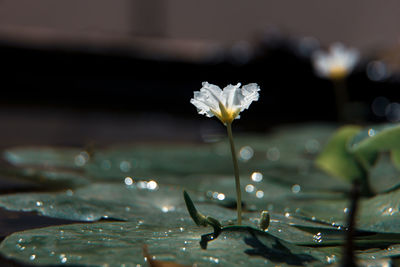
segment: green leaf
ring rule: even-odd
[[[90,183],[90,179],[83,175],[78,172],[71,170],[58,170],[35,168],[27,167],[29,168],[16,168],[0,168],[0,174],[7,178],[12,179],[22,180],[34,182],[39,184],[43,187],[55,190],[61,188],[73,188],[80,187],[86,185]]]
[[[86,158],[86,154],[80,154],[82,150],[71,148],[40,147],[18,147],[16,148],[9,149],[3,152],[3,157],[10,163],[16,166],[56,167],[63,168],[73,168],[80,167],[76,164],[77,162],[79,166],[79,156]]]
[[[57,218],[74,220],[79,221],[95,221],[101,219],[113,219],[145,222],[151,225],[183,225],[192,224],[186,210],[185,204],[181,196],[182,189],[178,187],[174,187],[158,184],[156,188],[150,189],[144,186],[144,181],[128,186],[121,184],[94,184],[74,190],[68,190],[64,192],[54,193],[25,193],[5,195],[0,196],[0,206],[9,210],[20,211],[35,211],[42,215]],[[235,212],[216,205],[203,203],[199,206],[209,214],[217,214],[224,221],[228,221],[235,218]]]
[[[374,164],[377,158],[379,152],[396,150],[400,149],[400,126],[396,124],[389,124],[381,126],[373,127],[369,127],[365,129],[352,138],[352,139],[349,143],[349,147],[350,151],[354,154],[362,165],[367,169],[371,168]]]
[[[224,231],[219,238],[212,242],[207,250],[201,249],[198,243],[202,228],[195,227],[173,228],[168,228],[161,225],[156,228],[150,228],[145,225],[129,222],[109,222],[111,223],[77,224],[31,230],[15,233],[5,239],[0,246],[0,253],[6,257],[25,263],[39,265],[53,265],[64,264],[68,265],[113,266],[128,266],[145,265],[142,250],[142,245],[147,244],[150,253],[156,260],[167,261],[172,261],[182,264],[191,265],[195,263],[200,266],[272,266],[287,261],[289,256],[292,260],[316,259],[326,263],[327,256],[331,256],[332,250],[321,252],[314,248],[302,247],[280,241],[268,234],[256,236],[263,245],[268,248],[288,257],[277,257],[273,258],[267,254],[262,254],[257,257],[247,255],[248,249],[257,249],[253,242],[251,247],[244,242],[245,238],[252,238],[248,231]]]
[[[189,213],[191,217],[198,226],[205,226],[209,225],[213,227],[214,228],[214,232],[218,232],[220,231],[222,226],[218,220],[213,218],[209,216],[205,216],[199,212],[197,210],[195,206],[188,193],[184,190],[183,193],[186,206]]]
[[[394,149],[393,151],[392,149],[391,155],[391,159],[394,165],[398,169],[400,169],[400,149]]]
[[[360,165],[348,149],[348,142],[354,138],[359,132],[361,128],[357,126],[345,126],[336,131],[333,136],[323,150],[316,160],[316,165],[327,172],[336,177],[346,181],[350,182],[356,179],[364,179],[366,174],[364,169]]]

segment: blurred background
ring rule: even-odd
[[[400,52],[400,2],[388,0],[384,3],[370,0],[341,1],[289,1],[189,0],[185,1],[155,0],[150,1],[106,0],[44,0],[28,1],[0,0],[0,60],[2,67],[0,75],[0,148],[25,145],[49,145],[84,146],[88,144],[103,145],[142,141],[195,142],[207,140],[207,136],[224,134],[224,128],[218,121],[199,115],[189,101],[195,91],[200,89],[202,80],[224,87],[228,84],[257,82],[261,87],[261,99],[244,112],[241,119],[234,124],[235,132],[264,132],[273,130],[275,126],[290,123],[328,122],[339,123],[332,81],[316,76],[310,56],[319,49],[326,49],[331,43],[339,42],[359,50],[361,57],[355,69],[346,79],[348,93],[347,122],[365,123],[396,122],[400,120],[399,66]]]

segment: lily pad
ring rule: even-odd
[[[96,181],[117,181],[125,176],[140,177],[157,176],[161,178],[168,176],[181,176],[205,174],[222,175],[232,175],[232,164],[229,147],[227,140],[223,140],[212,144],[190,145],[157,145],[151,144],[99,149],[89,152],[81,149],[37,147],[8,149],[3,155],[6,160],[16,166],[24,168],[50,170],[54,172],[60,170],[71,169],[78,172],[86,178]],[[302,127],[283,128],[270,135],[236,136],[236,142],[240,168],[242,175],[249,175],[255,171],[263,172],[290,164],[294,166],[304,166],[312,164],[313,157],[319,152],[332,130],[332,126],[308,126]],[[33,175],[32,180],[37,178]]]
[[[166,228],[161,226],[156,229],[143,226],[130,222],[112,222],[112,223],[78,224],[32,230],[13,234],[5,239],[0,246],[0,252],[8,257],[30,264],[62,264],[69,265],[84,264],[92,266],[134,266],[145,264],[142,252],[143,244],[147,245],[154,259],[165,261],[172,261],[182,264],[204,266],[222,265],[227,266],[241,266],[245,265],[258,266],[274,266],[278,263],[293,263],[297,266],[302,263],[323,260],[329,255],[325,252],[320,252],[315,249],[290,245],[267,234],[260,236],[254,236],[261,240],[262,245],[286,256],[281,258],[266,254],[255,256],[249,256],[250,252],[256,246],[248,240],[252,237],[248,232],[226,231],[205,250],[201,249],[198,243],[198,237],[203,233],[205,229],[195,227],[175,228]],[[248,243],[253,244],[253,247],[245,244],[245,237]]]
[[[4,151],[3,156],[8,162],[16,166],[31,166],[48,167],[71,168],[80,167],[75,164],[83,161],[79,157],[86,158],[89,156],[85,154],[80,154],[82,150],[74,148],[66,148],[44,147],[19,147]]]
[[[76,171],[70,170],[60,170],[36,168],[32,167],[27,167],[25,168],[4,168],[0,169],[0,174],[6,177],[21,180],[33,182],[39,184],[43,187],[55,190],[61,188],[74,188],[84,186],[91,182],[89,178],[80,173]]]
[[[360,202],[356,221],[357,229],[368,231],[383,233],[400,233],[400,189],[392,192],[379,195],[369,199],[362,199]],[[322,200],[314,204],[304,201],[297,201],[298,209],[292,212],[298,215],[302,218],[310,218],[314,220],[330,224],[345,226],[346,218],[348,211],[348,203],[344,200]]]
[[[79,221],[95,221],[101,219],[108,219],[125,220],[146,222],[151,225],[184,225],[190,222],[181,196],[181,192],[178,188],[170,187],[164,187],[158,188],[157,184],[150,184],[152,189],[140,186],[146,182],[142,181],[142,184],[130,186],[125,186],[117,184],[94,184],[87,187],[80,188],[75,191],[69,190],[59,193],[29,193],[5,195],[0,197],[0,206],[9,210],[22,211],[35,211],[42,215],[57,218],[74,220]],[[210,205],[209,209],[218,214],[223,219],[228,220],[234,217],[234,212],[215,205]]]

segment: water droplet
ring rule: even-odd
[[[30,255],[29,259],[31,260],[35,260],[36,256],[37,255],[33,254],[31,255]]]
[[[290,217],[290,213],[288,212],[287,212],[284,214],[286,218],[289,218]]]
[[[217,199],[220,200],[224,200],[225,199],[225,195],[223,193],[219,193],[217,196]]]
[[[277,147],[273,147],[267,150],[267,159],[271,161],[278,161],[280,158],[280,152],[278,148]]]
[[[375,130],[371,128],[368,130],[368,136],[373,137],[375,134]]]
[[[336,262],[336,255],[329,255],[331,256],[326,256],[326,259],[327,263],[332,263]]]
[[[133,179],[130,177],[125,177],[124,181],[125,185],[129,186],[133,184]]]
[[[295,184],[291,187],[291,191],[295,194],[299,193],[301,190],[301,186],[297,184]]]
[[[123,172],[129,172],[131,168],[131,163],[128,161],[122,161],[120,164],[120,170]]]
[[[255,182],[259,182],[262,181],[263,177],[263,174],[259,172],[253,172],[251,176],[251,180]]]
[[[246,184],[245,191],[249,193],[250,193],[254,192],[255,188],[252,184],[248,184],[247,186]]]
[[[278,229],[278,232],[281,233],[282,231],[282,229]]]
[[[396,210],[392,208],[394,207],[388,207],[390,208],[386,208],[384,209],[382,214],[388,216],[389,216],[393,215],[396,211]]]
[[[172,211],[176,210],[175,209],[175,207],[171,205],[166,205],[161,208],[162,212],[166,213]]]
[[[36,206],[39,207],[43,206],[43,202],[40,201],[36,201]]]
[[[131,207],[127,206],[125,208],[126,213],[127,211],[128,213],[131,209]]]
[[[88,153],[89,152],[84,151],[80,152],[76,157],[75,155],[74,161],[75,165],[79,167],[81,167],[83,166],[89,161],[90,157]]]
[[[311,140],[307,140],[305,144],[305,149],[306,153],[313,154],[319,152],[321,146],[319,141],[315,139],[309,139]]]
[[[254,154],[254,150],[249,146],[245,146],[241,148],[239,152],[239,158],[240,160],[245,162],[250,160],[253,156]]]
[[[69,196],[73,196],[74,192],[70,189],[69,189],[67,190],[66,191],[66,195]]]
[[[313,236],[313,241],[319,243],[323,242],[322,241],[322,236],[321,232],[318,232],[317,234]]]
[[[264,196],[264,192],[262,190],[258,190],[256,193],[256,197],[259,198],[263,198]]]
[[[147,185],[147,189],[151,190],[155,190],[158,189],[158,185],[156,181],[152,180],[148,182]]]
[[[347,212],[349,211],[347,207],[345,208],[344,208],[343,212],[345,213],[349,213]]]
[[[218,264],[219,263],[219,259],[214,257],[210,257],[212,256],[208,257],[208,260],[211,262]]]
[[[58,257],[60,258],[60,262],[62,263],[66,263],[67,262],[67,258],[65,254],[62,254]]]
[[[185,230],[183,229],[185,228],[181,227],[179,228],[180,232],[183,232]]]

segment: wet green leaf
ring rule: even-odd
[[[348,142],[358,134],[361,128],[357,126],[345,126],[336,131],[331,139],[322,152],[316,160],[316,164],[321,168],[329,173],[335,177],[348,181],[352,181],[356,179],[361,179],[365,177],[365,171],[360,165],[348,149]]]
[[[396,124],[388,124],[380,126],[373,127],[369,127],[358,133],[349,143],[349,149],[358,159],[366,169],[372,167],[376,159],[379,152],[390,151],[396,149],[400,149],[400,126]]]
[[[142,253],[142,245],[147,244],[150,252],[156,260],[169,261],[190,265],[195,263],[199,266],[212,266],[216,265],[229,266],[241,266],[245,265],[258,266],[274,266],[278,263],[283,263],[291,257],[292,262],[298,259],[312,261],[312,259],[324,260],[330,254],[309,248],[291,245],[283,241],[279,241],[275,238],[267,234],[262,236],[256,235],[265,247],[272,249],[276,252],[284,254],[286,258],[273,257],[267,254],[263,254],[256,256],[249,256],[249,250],[255,249],[256,245],[250,246],[245,243],[245,238],[253,237],[246,231],[225,231],[221,236],[210,244],[207,250],[201,249],[199,245],[199,237],[203,232],[201,227],[167,228],[160,226],[156,228],[150,228],[145,225],[140,225],[130,222],[110,222],[112,223],[78,224],[32,230],[16,233],[6,238],[0,246],[0,252],[8,257],[30,264],[78,264],[94,266],[103,266],[107,264],[111,266],[136,266],[136,264],[145,264]]]
[[[77,149],[24,148],[8,150],[5,154],[6,159],[19,169],[12,175],[49,184],[57,184],[72,189],[51,193],[29,193],[0,196],[0,206],[12,210],[35,211],[42,215],[51,217],[92,222],[100,219],[119,220],[124,222],[100,222],[38,229],[16,233],[4,240],[0,247],[0,252],[8,257],[32,264],[88,264],[99,266],[106,264],[113,266],[144,264],[141,244],[148,244],[150,253],[155,259],[189,265],[196,263],[200,266],[218,265],[237,266],[249,265],[254,266],[284,264],[323,264],[339,262],[348,203],[345,193],[349,190],[348,181],[362,175],[351,154],[356,147],[369,147],[360,150],[374,167],[370,169],[370,182],[378,192],[393,191],[368,199],[361,200],[357,223],[358,230],[370,231],[357,237],[357,257],[368,262],[373,258],[387,262],[386,257],[399,256],[400,250],[398,243],[400,233],[399,212],[398,172],[384,153],[375,163],[378,147],[390,150],[392,162],[398,162],[400,149],[390,146],[378,132],[376,141],[372,142],[373,137],[360,136],[358,127],[342,128],[328,144],[318,160],[331,164],[330,172],[347,179],[334,180],[313,166],[313,160],[320,151],[332,131],[332,127],[309,126],[303,127],[283,128],[270,135],[242,136],[236,139],[239,155],[244,208],[244,227],[257,227],[261,210],[269,210],[270,222],[266,233],[257,232],[254,237],[248,230],[226,230],[216,239],[209,243],[207,250],[200,250],[200,236],[212,231],[211,227],[198,228],[190,217],[185,205],[182,189],[188,189],[199,212],[213,217],[229,229],[237,216],[234,208],[235,191],[229,147],[226,140],[204,145],[141,145],[100,149],[90,153]],[[396,132],[387,129],[379,133],[396,136]]]
[[[37,168],[28,167],[26,168],[4,168],[0,169],[0,174],[6,177],[21,180],[29,181],[37,183],[46,188],[50,188],[54,189],[63,188],[67,187],[72,188],[80,187],[88,184],[91,182],[89,178],[78,172],[71,170],[57,170]]]
[[[17,148],[10,149],[3,152],[3,156],[7,161],[16,166],[28,166],[47,167],[51,167],[72,168],[77,167],[76,163],[78,162],[78,166],[80,160],[79,156],[82,150],[71,148],[40,147],[19,147]],[[86,158],[86,154],[82,154],[82,158]]]

